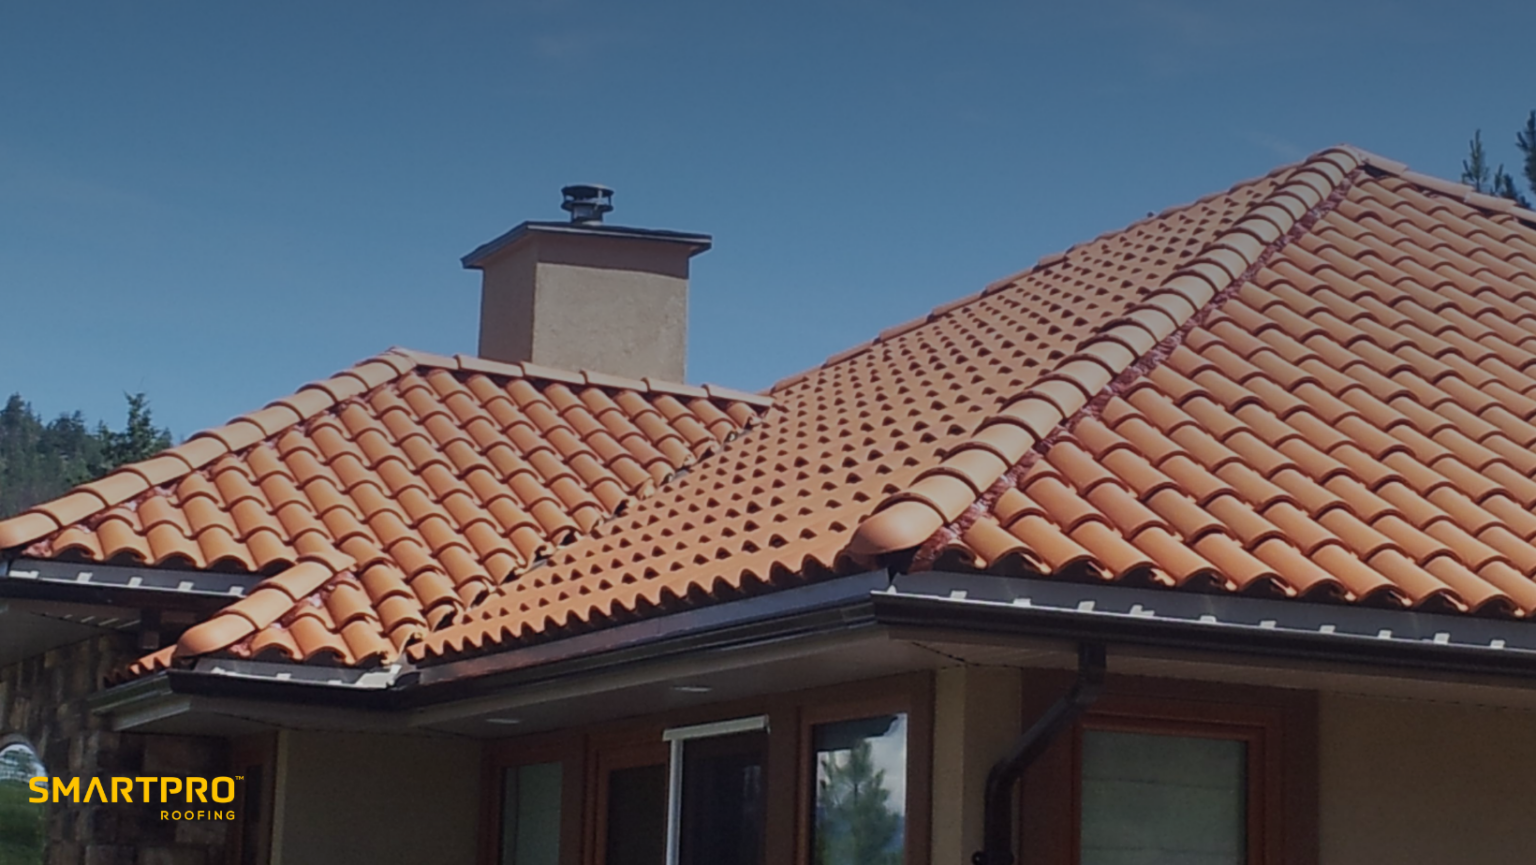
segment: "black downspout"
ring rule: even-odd
[[[972,856],[973,865],[1013,865],[1013,789],[1024,772],[1074,720],[1096,700],[1102,691],[1106,664],[1106,649],[1101,643],[1084,643],[1079,646],[1078,674],[1070,691],[1051,706],[1019,739],[1010,753],[991,767],[986,782],[984,808],[984,847]]]

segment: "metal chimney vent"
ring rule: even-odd
[[[593,184],[577,184],[563,187],[562,192],[564,199],[561,208],[571,214],[571,223],[581,225],[602,224],[603,215],[614,210],[611,201],[613,190],[605,186]]]

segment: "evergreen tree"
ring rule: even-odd
[[[1523,156],[1523,173],[1532,195],[1536,195],[1536,110],[1529,112],[1524,128],[1517,132],[1516,144]]]
[[[62,495],[72,486],[92,480],[124,464],[143,459],[172,444],[169,431],[155,427],[147,400],[143,394],[127,395],[128,413],[125,429],[115,432],[102,423],[92,432],[79,412],[62,415],[47,424],[19,394],[12,394],[0,409],[0,517],[11,515],[40,502]]]
[[[874,768],[870,741],[859,740],[847,753],[846,761],[839,761],[836,754],[827,754],[821,758],[816,835],[816,865],[899,865],[902,855],[900,842],[903,829],[902,816],[889,806],[890,791],[884,786],[885,772]]]
[[[1528,209],[1532,204],[1519,189],[1513,176],[1506,172],[1503,163],[1492,169],[1478,129],[1469,143],[1469,154],[1463,165],[1461,180],[1478,192],[1506,198]],[[1523,155],[1522,172],[1533,195],[1536,195],[1536,110],[1528,114],[1525,127],[1517,132],[1516,145]]]
[[[1491,194],[1511,200],[1523,207],[1530,208],[1529,202],[1519,191],[1516,187],[1513,178],[1505,172],[1502,163],[1495,172]]]
[[[1479,128],[1469,143],[1469,156],[1463,163],[1461,181],[1480,193],[1488,192],[1492,184],[1492,175],[1487,160]]]
[[[128,413],[126,425],[122,432],[113,432],[103,423],[99,425],[97,435],[103,450],[103,472],[126,464],[143,460],[171,446],[171,439],[169,430],[155,428],[145,393],[125,394],[128,403]]]

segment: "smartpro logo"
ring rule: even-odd
[[[48,802],[159,804],[184,803],[189,806],[232,803],[235,798],[236,780],[243,780],[242,776],[196,777],[93,777],[83,784],[82,779],[38,776],[30,779],[29,784],[32,794],[28,801],[35,804]],[[235,819],[234,810],[161,810],[161,819],[176,820],[210,819],[214,820]],[[185,797],[173,800],[173,796]]]

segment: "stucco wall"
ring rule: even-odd
[[[1533,858],[1529,813],[1536,797],[1536,712],[1323,694],[1320,703],[1320,839],[1322,865],[1415,865],[1529,863]]]
[[[467,740],[363,734],[290,731],[281,734],[278,749],[278,773],[272,865],[344,865],[351,862],[372,865],[475,865],[480,800],[480,745]]]

